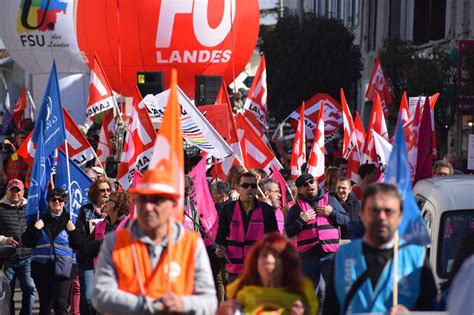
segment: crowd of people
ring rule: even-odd
[[[13,293],[18,279],[22,293],[21,314],[31,314],[35,298],[39,298],[40,314],[99,314],[124,314],[183,313],[206,314],[254,314],[265,311],[286,314],[334,314],[384,312],[406,312],[412,310],[441,310],[450,301],[450,287],[463,287],[453,273],[467,273],[462,261],[472,265],[472,256],[464,255],[457,258],[448,282],[439,295],[424,247],[401,242],[398,251],[398,305],[392,303],[394,268],[393,264],[394,236],[403,215],[402,201],[396,186],[377,183],[381,173],[375,164],[362,164],[359,169],[360,182],[356,185],[346,175],[348,162],[334,151],[324,176],[319,179],[305,173],[292,180],[288,171],[281,171],[287,182],[286,188],[262,170],[253,169],[249,171],[239,165],[232,167],[226,181],[213,180],[208,186],[219,218],[215,240],[202,241],[208,236],[203,230],[198,212],[192,198],[193,183],[191,177],[186,178],[184,211],[178,207],[180,194],[171,184],[173,175],[157,169],[147,170],[137,187],[123,191],[97,167],[88,168],[86,173],[93,180],[88,192],[89,203],[82,206],[74,222],[67,206],[68,195],[60,188],[51,188],[47,195],[48,211],[27,225],[25,215],[30,169],[15,151],[24,142],[28,132],[23,130],[3,141],[3,148],[9,148],[3,159],[2,175],[4,196],[0,201],[0,244],[15,247],[15,252],[3,261],[3,270]],[[457,173],[447,157],[433,164],[433,176],[448,176]],[[180,210],[186,214],[186,224],[174,220]],[[282,161],[288,158],[281,152],[281,143],[275,143]],[[473,246],[461,245],[465,253],[474,253]],[[15,310],[12,293],[10,309],[12,315]]]

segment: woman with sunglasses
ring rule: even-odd
[[[40,219],[35,222],[30,223],[22,237],[23,244],[32,248],[31,274],[36,286],[38,292],[40,305],[40,315],[50,314],[53,308],[56,315],[64,314],[68,314],[69,296],[73,277],[76,273],[75,260],[75,256],[70,244],[70,234],[75,228],[74,224],[70,221],[70,216],[65,207],[65,201],[67,196],[64,190],[60,188],[54,188],[48,192],[47,198],[48,202],[48,209]]]
[[[218,310],[217,315],[236,314],[237,309],[245,314],[258,314],[262,313],[299,315],[317,313],[318,305],[313,286],[310,280],[304,277],[300,267],[299,254],[288,238],[276,232],[266,235],[254,244],[245,259],[244,270],[237,280],[227,286],[227,295],[228,301],[222,303]]]
[[[72,232],[72,241],[85,256],[90,259],[93,259],[95,267],[95,261],[99,253],[100,247],[106,235],[110,232],[121,229],[127,226],[130,218],[129,212],[131,200],[130,196],[128,192],[112,192],[109,197],[109,201],[105,210],[106,215],[105,219],[97,224],[93,232],[86,238],[77,232]]]
[[[78,232],[80,232],[84,239],[90,236],[94,229],[95,223],[105,218],[105,211],[110,194],[113,188],[106,177],[100,177],[91,184],[88,193],[88,195],[90,202],[80,208],[77,220],[76,221]],[[77,251],[78,271],[80,286],[80,311],[81,315],[90,315],[89,310],[91,307],[94,270],[93,260],[79,250]]]

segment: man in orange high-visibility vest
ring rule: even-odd
[[[185,231],[184,226],[173,219],[173,215],[177,209],[177,201],[179,194],[173,185],[170,173],[155,169],[146,171],[138,186],[130,190],[134,198],[138,217],[128,228],[108,235],[101,248],[96,269],[93,294],[93,305],[100,313],[117,314],[191,313],[196,314],[214,314],[217,307],[216,293],[208,257],[203,241],[197,233]],[[171,228],[171,246],[168,240],[168,228]]]

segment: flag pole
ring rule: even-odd
[[[398,228],[395,232],[394,237],[394,243],[393,264],[393,298],[393,306],[396,306],[398,303],[398,261],[399,241],[399,237]]]
[[[30,117],[34,122],[35,118],[34,120],[35,117],[34,116],[36,112],[36,107],[32,97],[29,91],[27,91],[28,98],[30,102],[30,105],[33,110],[30,114],[33,116],[31,117]]]
[[[68,194],[69,204],[70,216],[70,220],[72,220],[72,207],[71,209],[72,203],[71,184],[70,173],[70,169],[68,149],[68,143],[66,138],[64,142],[65,146],[66,162],[67,173],[68,181]]]
[[[94,157],[98,163],[100,167],[104,172],[105,177],[108,179],[108,177],[105,171],[105,169],[100,161],[94,148],[92,148],[92,149],[94,156]]]

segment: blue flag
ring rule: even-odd
[[[48,208],[47,197],[47,177],[50,171],[47,171],[47,159],[44,150],[44,133],[40,131],[39,135],[34,160],[31,179],[30,180],[30,185],[28,199],[25,216],[28,224],[37,220]],[[43,129],[43,123],[41,120],[38,125],[42,131]]]
[[[4,111],[3,118],[2,122],[1,133],[5,135],[9,134],[9,131],[13,121],[12,116],[9,110],[5,108]]]
[[[403,203],[403,214],[401,222],[399,226],[399,237],[409,243],[421,245],[425,245],[430,243],[430,237],[425,223],[421,216],[420,211],[413,195],[410,173],[410,168],[407,156],[407,149],[401,122],[398,122],[398,126],[395,135],[392,150],[385,172],[384,182],[397,185],[401,195]]]
[[[69,158],[69,162],[71,185],[71,194],[68,190],[68,180],[66,156],[64,152],[60,150],[56,171],[55,183],[57,187],[63,188],[68,194],[67,200],[69,207],[68,211],[72,214],[72,221],[75,223],[81,207],[89,202],[88,195],[88,190],[92,183],[91,179]]]
[[[40,131],[40,121],[43,121],[44,131],[44,137],[45,155],[48,156],[59,146],[64,143],[66,136],[64,120],[57,75],[55,61],[53,64],[48,83],[35,126],[33,133],[32,140],[33,143],[37,144]]]

